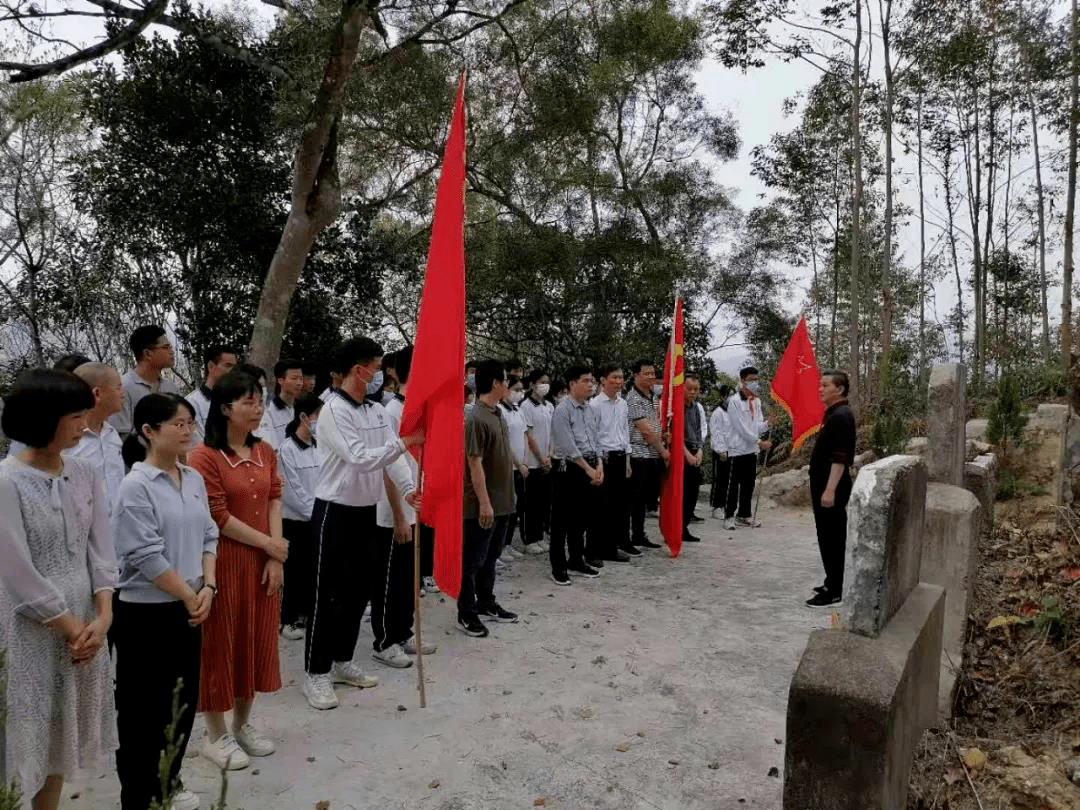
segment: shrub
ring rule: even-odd
[[[1008,374],[1003,374],[997,383],[997,395],[988,410],[987,440],[1002,447],[1003,455],[1007,455],[1010,441],[1014,445],[1020,442],[1027,418],[1022,412],[1022,402],[1018,384],[1015,378]]]

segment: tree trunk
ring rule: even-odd
[[[1038,233],[1038,260],[1041,300],[1042,340],[1042,353],[1044,362],[1049,363],[1051,355],[1047,290],[1046,263],[1046,238],[1044,190],[1041,173],[1041,161],[1038,134],[1038,126],[1034,92],[1029,87],[1029,98],[1033,145],[1033,151],[1036,182]]]
[[[1074,264],[1073,248],[1077,163],[1077,140],[1080,123],[1080,30],[1078,26],[1077,0],[1072,0],[1071,7],[1072,18],[1070,71],[1071,75],[1068,156],[1068,172],[1066,206],[1064,226],[1064,253],[1061,314],[1061,346],[1063,371],[1068,379],[1071,365],[1072,337],[1072,280]]]
[[[885,192],[884,237],[881,272],[882,308],[882,337],[878,392],[879,402],[885,403],[891,383],[891,368],[890,357],[892,336],[893,302],[891,275],[893,220],[893,124],[894,85],[890,46],[890,19],[893,0],[879,0],[879,8],[885,79],[885,105],[884,128],[885,152]]]
[[[957,291],[957,338],[959,362],[964,363],[964,326],[963,303],[963,285],[957,251],[955,221],[952,192],[951,178],[951,162],[952,150],[951,141],[946,147],[943,180],[948,223],[948,235]]]
[[[853,410],[858,415],[861,391],[859,383],[859,319],[860,273],[862,238],[861,229],[861,211],[863,190],[860,115],[861,89],[862,0],[856,0],[854,9],[856,29],[853,51],[851,121],[853,156],[853,184],[850,259],[850,306],[849,363],[852,373],[850,380],[849,400]]]
[[[923,117],[922,112],[923,94],[920,89],[917,100],[917,117],[916,126],[917,148],[917,172],[919,219],[919,242],[920,246],[919,261],[919,370],[920,392],[924,389],[923,381],[927,366],[926,361],[925,318],[926,290],[926,249],[925,204],[923,165],[923,139],[922,135]]]
[[[320,231],[334,220],[339,212],[341,199],[337,173],[337,127],[344,91],[356,57],[360,35],[369,22],[369,0],[345,0],[330,47],[323,78],[294,158],[291,207],[283,232],[264,281],[248,354],[249,362],[268,370],[268,377],[278,358],[285,330],[290,302],[312,246]]]

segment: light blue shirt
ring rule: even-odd
[[[167,472],[145,462],[137,462],[122,482],[114,519],[116,551],[120,567],[120,599],[127,602],[158,603],[176,601],[175,597],[158,588],[153,581],[172,568],[195,589],[202,581],[202,558],[204,553],[217,554],[218,528],[210,514],[205,484],[199,472],[179,463],[180,483],[179,489]]]

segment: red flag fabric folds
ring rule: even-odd
[[[433,224],[406,399],[402,415],[401,436],[406,436],[423,427],[426,437],[418,456],[422,470],[423,492],[421,522],[435,529],[434,576],[439,588],[455,600],[459,595],[462,569],[462,500],[464,473],[464,446],[463,377],[465,358],[465,260],[464,237],[465,207],[465,114],[464,101],[465,73],[460,79],[437,190]]]
[[[676,298],[673,334],[665,359],[663,390],[660,403],[660,423],[663,431],[670,434],[670,460],[662,481],[659,508],[659,526],[672,557],[677,557],[681,550],[683,525],[684,457],[684,423],[685,419],[684,390],[683,320],[681,299]]]
[[[771,390],[772,397],[787,411],[792,420],[792,452],[797,451],[803,442],[819,429],[824,410],[819,394],[820,373],[804,316],[800,316],[799,322],[780,361],[773,379]]]

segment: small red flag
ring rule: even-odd
[[[413,448],[421,464],[423,489],[421,522],[435,529],[434,576],[439,588],[453,599],[459,596],[462,568],[462,536],[464,464],[463,372],[465,361],[465,259],[464,236],[465,208],[465,73],[461,74],[438,184],[429,252],[420,306],[407,396],[403,410],[400,433],[404,437],[423,427],[426,435],[422,453]]]
[[[803,442],[820,428],[824,407],[819,395],[820,373],[804,316],[800,316],[799,322],[775,372],[771,388],[771,395],[788,413],[792,420],[792,452],[797,451]]]
[[[662,481],[659,508],[659,527],[673,557],[677,557],[681,550],[683,526],[684,458],[684,368],[682,300],[676,298],[673,326],[673,335],[665,358],[663,390],[660,403],[660,422],[662,431],[670,434],[670,460]]]

